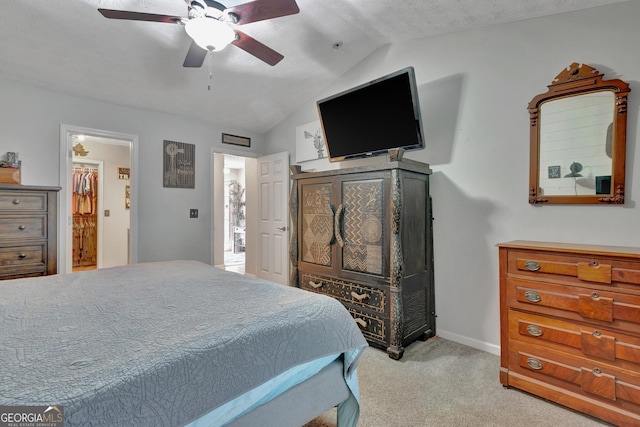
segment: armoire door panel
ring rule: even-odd
[[[369,179],[360,181],[343,181],[341,188],[341,203],[343,207],[342,237],[344,242],[342,249],[342,269],[344,270],[379,275],[384,275],[385,224],[384,219],[384,179]]]
[[[300,192],[300,199],[303,201],[300,207],[301,211],[301,223],[299,229],[300,248],[301,260],[308,263],[324,266],[332,266],[332,250],[331,243],[334,237],[334,213],[331,206],[332,186],[330,182],[326,183],[310,184],[301,185]]]

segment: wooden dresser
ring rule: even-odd
[[[332,296],[342,302],[352,315],[370,344],[386,350],[391,358],[401,359],[406,345],[417,339],[426,339],[435,334],[435,308],[434,297],[431,200],[429,193],[429,165],[404,159],[369,166],[310,173],[304,173],[293,167],[293,181],[290,207],[294,228],[290,247],[292,267],[291,284],[307,290]]]
[[[634,248],[518,241],[507,243],[499,244],[501,328],[501,361],[500,380],[503,385],[520,389],[620,426],[640,426],[640,249]]]
[[[59,187],[50,187],[15,185],[0,185],[0,279],[8,279],[55,274],[57,270],[57,204]]]

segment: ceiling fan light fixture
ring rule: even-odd
[[[185,26],[185,30],[198,46],[206,50],[213,51],[219,51],[231,43],[235,38],[235,31],[225,23],[213,18],[202,17],[189,20]]]

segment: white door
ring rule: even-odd
[[[258,244],[259,248],[257,277],[282,284],[289,284],[289,259],[288,254],[289,232],[288,198],[289,188],[289,156],[288,152],[284,152],[261,157],[258,160]]]

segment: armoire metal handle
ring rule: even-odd
[[[352,291],[351,294],[352,297],[358,301],[361,302],[366,299],[370,297],[370,295],[366,293],[360,294],[354,291]]]
[[[355,322],[362,328],[366,328],[368,324],[367,323],[364,319],[358,318],[354,318]]]
[[[324,285],[322,284],[324,283],[320,282],[309,281],[309,284],[312,288],[317,289],[321,288]]]
[[[341,229],[340,224],[341,220],[341,216],[343,212],[343,206],[341,203],[338,207],[334,216],[334,232],[336,240],[339,246],[342,247],[344,246],[344,242],[341,233]]]

